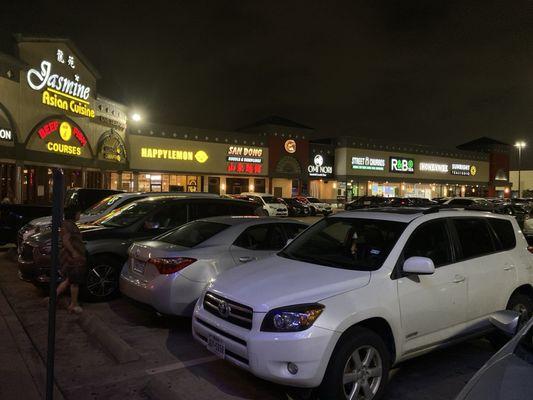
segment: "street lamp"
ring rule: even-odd
[[[142,119],[140,114],[138,113],[133,113],[131,116],[132,120],[136,122],[138,122]]]
[[[522,149],[526,147],[526,143],[523,141],[517,141],[514,146],[518,149],[518,197],[521,198],[521,171],[521,159]]]

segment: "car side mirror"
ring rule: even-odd
[[[518,327],[519,323],[519,315],[516,311],[508,310],[502,310],[494,313],[489,316],[489,322],[493,325],[499,330],[504,333],[508,336],[514,336],[517,332]]]
[[[158,222],[150,221],[145,221],[144,226],[145,229],[148,230],[154,230],[159,229],[160,226]]]
[[[433,262],[430,258],[414,256],[409,258],[404,262],[403,266],[403,270],[405,273],[421,275],[432,275],[435,271],[435,267]]]

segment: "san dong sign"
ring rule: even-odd
[[[262,174],[262,161],[263,149],[253,147],[229,146],[227,153],[227,161],[228,163],[226,169],[228,173],[253,174]]]

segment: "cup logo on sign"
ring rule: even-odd
[[[72,130],[70,124],[67,122],[62,122],[60,125],[59,132],[62,139],[67,142],[71,139],[72,134]]]

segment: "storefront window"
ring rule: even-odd
[[[16,166],[13,164],[0,164],[0,198],[3,202],[14,203],[15,201],[15,182]]]
[[[138,178],[139,186],[139,191],[150,192],[194,192],[201,191],[201,186],[200,184],[201,180],[199,176],[181,175],[170,174],[150,173],[141,173]],[[131,179],[133,180],[133,175]]]

